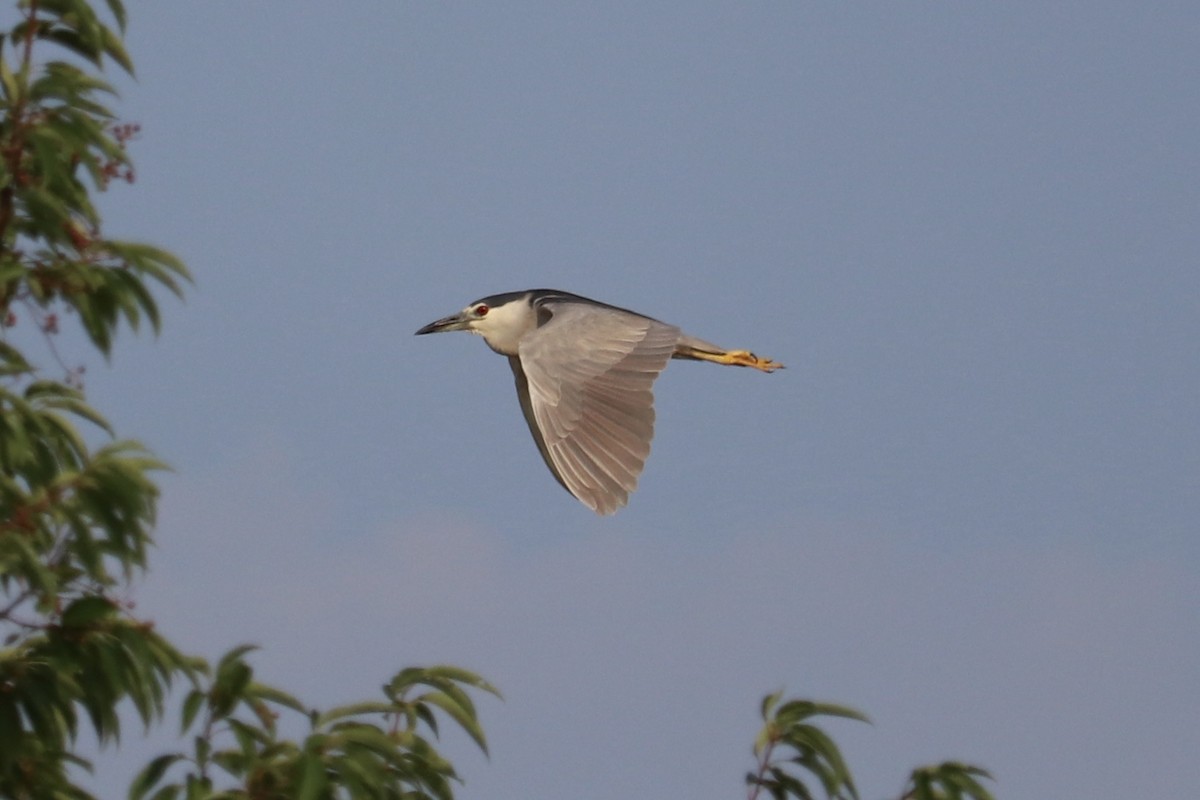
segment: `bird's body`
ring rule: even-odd
[[[454,330],[467,330],[482,336],[492,350],[508,357],[515,378],[520,405],[542,457],[560,485],[598,514],[611,514],[625,505],[636,484],[649,452],[654,426],[652,384],[671,358],[700,360],[772,371],[783,366],[745,351],[729,351],[682,333],[677,327],[631,311],[558,290],[539,289],[488,296],[472,303],[461,312],[420,328],[417,335]]]

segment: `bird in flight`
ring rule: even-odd
[[[515,379],[520,406],[539,451],[552,474],[569,493],[598,514],[609,515],[626,505],[648,458],[655,420],[652,384],[672,358],[754,368],[769,373],[784,366],[744,350],[727,350],[683,333],[676,327],[638,313],[565,292],[543,288],[488,296],[471,303],[461,311],[421,327],[415,335],[462,330],[481,335],[492,350],[507,357]]]

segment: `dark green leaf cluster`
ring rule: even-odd
[[[116,179],[134,177],[124,145],[139,131],[137,125],[117,124],[103,101],[113,89],[93,72],[109,62],[133,71],[118,32],[125,27],[124,9],[119,0],[107,0],[115,28],[103,22],[85,0],[22,0],[18,25],[0,36],[0,634],[0,798],[87,798],[87,792],[73,782],[72,766],[89,766],[72,751],[83,723],[104,743],[119,738],[119,706],[129,705],[147,726],[161,717],[172,681],[182,678],[192,686],[183,701],[183,727],[192,738],[192,752],[162,755],[143,768],[131,790],[132,797],[451,798],[456,772],[430,740],[447,717],[486,751],[486,743],[469,690],[496,691],[473,673],[449,666],[402,670],[385,688],[383,700],[320,712],[307,710],[294,697],[255,680],[242,648],[233,649],[211,671],[202,660],[185,657],[147,623],[134,617],[120,595],[133,573],[145,567],[159,493],[151,475],[163,466],[134,442],[116,441],[104,418],[88,404],[71,370],[63,380],[48,379],[8,340],[15,327],[41,335],[53,355],[60,314],[76,316],[93,345],[107,356],[119,325],[161,324],[153,288],[179,293],[189,275],[181,262],[165,250],[104,237],[93,196]],[[277,720],[289,713],[309,727],[301,741],[281,735]],[[63,60],[34,61],[34,50],[46,43],[67,50]],[[91,424],[110,443],[94,449],[77,425]]]
[[[57,381],[41,380],[17,350],[0,342],[0,635],[0,797],[84,797],[68,778],[67,766],[80,761],[69,753],[83,715],[102,742],[119,734],[117,706],[128,699],[145,724],[161,712],[172,677],[190,675],[192,664],[147,624],[133,618],[116,594],[133,571],[144,566],[159,492],[149,475],[162,466],[134,442],[115,442],[91,451],[75,424],[82,421],[109,430],[105,420],[85,402],[80,391]]]
[[[12,31],[0,32],[0,797],[87,797],[73,781],[84,762],[72,752],[83,725],[105,743],[120,735],[118,707],[129,706],[146,725],[161,715],[172,680],[193,678],[197,662],[182,655],[148,623],[134,617],[122,596],[131,574],[145,567],[159,493],[151,475],[163,466],[135,442],[113,440],[109,425],[71,381],[46,378],[9,339],[11,330],[30,330],[46,339],[52,354],[59,312],[76,314],[93,344],[107,354],[118,324],[160,323],[151,287],[158,285],[177,293],[188,274],[180,261],[157,248],[106,240],[92,196],[115,176],[132,175],[124,147],[132,128],[113,124],[113,116],[98,100],[112,89],[87,70],[111,62],[132,70],[118,32],[124,25],[124,9],[118,0],[107,3],[117,28],[103,23],[88,3],[77,0],[27,0],[18,5],[20,19]],[[58,47],[65,60],[34,59],[35,48]],[[92,448],[80,425],[105,438],[108,444]]]
[[[352,704],[322,712],[307,709],[291,695],[258,683],[244,658],[250,647],[237,647],[220,660],[212,677],[188,693],[183,705],[183,732],[192,733],[193,751],[166,754],[153,760],[136,778],[130,792],[131,800],[196,798],[398,798],[450,800],[457,776],[451,764],[442,757],[422,730],[437,735],[439,711],[461,726],[486,753],[486,743],[467,687],[498,695],[497,691],[480,677],[453,666],[402,669],[383,690],[385,700]],[[279,718],[288,713],[306,722],[310,730],[301,742],[280,737]]]
[[[102,739],[115,738],[119,732],[118,702],[130,699],[142,720],[149,724],[159,713],[171,678],[190,669],[189,661],[145,624],[129,618],[106,597],[95,595],[78,597],[67,605],[62,615],[19,643],[0,650],[0,777],[0,797],[86,797],[87,793],[73,784],[67,766],[87,764],[70,753],[82,711]]]
[[[823,731],[809,721],[818,716],[830,716],[869,722],[868,718],[857,710],[843,706],[796,699],[782,702],[782,693],[778,692],[765,696],[760,707],[764,725],[753,744],[757,770],[747,774],[748,800],[755,800],[764,789],[775,800],[813,800],[816,796],[807,779],[815,778],[828,800],[857,800],[858,796],[851,774],[835,742]],[[992,778],[986,771],[976,766],[954,762],[946,762],[939,765],[913,769],[901,800],[995,800],[977,778]]]
[[[7,326],[17,322],[14,305],[23,306],[29,321],[46,331],[55,327],[58,309],[77,314],[93,344],[107,355],[117,324],[123,320],[136,328],[144,318],[157,330],[161,320],[150,286],[157,283],[178,295],[188,275],[185,266],[171,254],[154,247],[108,239],[102,234],[100,217],[92,199],[92,190],[105,188],[116,177],[133,178],[125,146],[137,126],[119,125],[101,99],[112,94],[110,85],[69,60],[52,60],[40,65],[33,61],[34,44],[51,42],[97,66],[111,60],[127,71],[133,70],[118,33],[102,22],[84,0],[44,0],[26,3],[23,21],[0,40],[0,245],[0,318]],[[109,8],[123,28],[125,11],[118,0],[109,0]]]
[[[764,724],[753,746],[758,768],[746,776],[751,800],[764,789],[776,800],[792,797],[802,800],[811,800],[814,796],[805,779],[805,774],[816,778],[830,800],[857,800],[858,796],[850,773],[835,742],[822,730],[807,720],[819,716],[829,716],[869,721],[862,713],[848,707],[805,700],[791,700],[781,703],[782,692],[766,695],[762,702],[761,713]]]
[[[993,795],[979,782],[978,778],[991,779],[991,775],[985,770],[976,766],[955,762],[945,762],[934,766],[921,767],[913,771],[902,800],[994,800]]]
[[[159,492],[149,475],[162,466],[134,442],[115,442],[91,451],[75,424],[82,421],[109,430],[103,418],[85,402],[80,391],[62,383],[40,379],[15,349],[0,342],[0,636],[0,797],[84,797],[68,780],[67,766],[80,761],[69,753],[83,716],[102,742],[119,735],[117,706],[127,700],[146,724],[161,712],[172,677],[189,675],[193,665],[149,625],[134,618],[116,594],[133,571],[144,566]]]

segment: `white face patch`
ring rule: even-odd
[[[520,339],[530,330],[536,327],[536,314],[529,304],[524,298],[496,307],[489,307],[481,303],[477,303],[464,309],[463,313],[470,321],[470,330],[482,336],[487,344],[495,351],[504,355],[516,355]]]

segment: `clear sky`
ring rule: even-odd
[[[160,339],[120,337],[111,366],[89,364],[88,395],[119,427],[169,461],[152,570],[135,591],[139,611],[188,648],[211,657],[243,640],[261,643],[260,676],[323,706],[368,697],[401,666],[449,661],[478,671],[502,688],[506,701],[480,700],[491,761],[454,736],[445,743],[466,781],[461,798],[740,798],[761,695],[774,690],[861,707],[875,724],[833,723],[866,800],[894,797],[913,765],[954,757],[991,767],[1006,798],[1186,797],[1196,794],[1200,743],[1200,4],[1016,2],[162,3],[128,3],[137,82],[121,80],[121,116],[141,124],[137,182],[105,196],[108,234],[157,243],[184,256],[198,280],[184,305],[166,298]],[[677,361],[657,382],[658,436],[638,493],[618,516],[599,519],[560,489],[545,469],[522,421],[507,365],[473,336],[412,337],[413,330],[486,294],[544,286],[572,291],[656,316],[703,338],[786,362],[775,375]],[[114,796],[145,753],[178,746],[132,736],[100,774]]]

